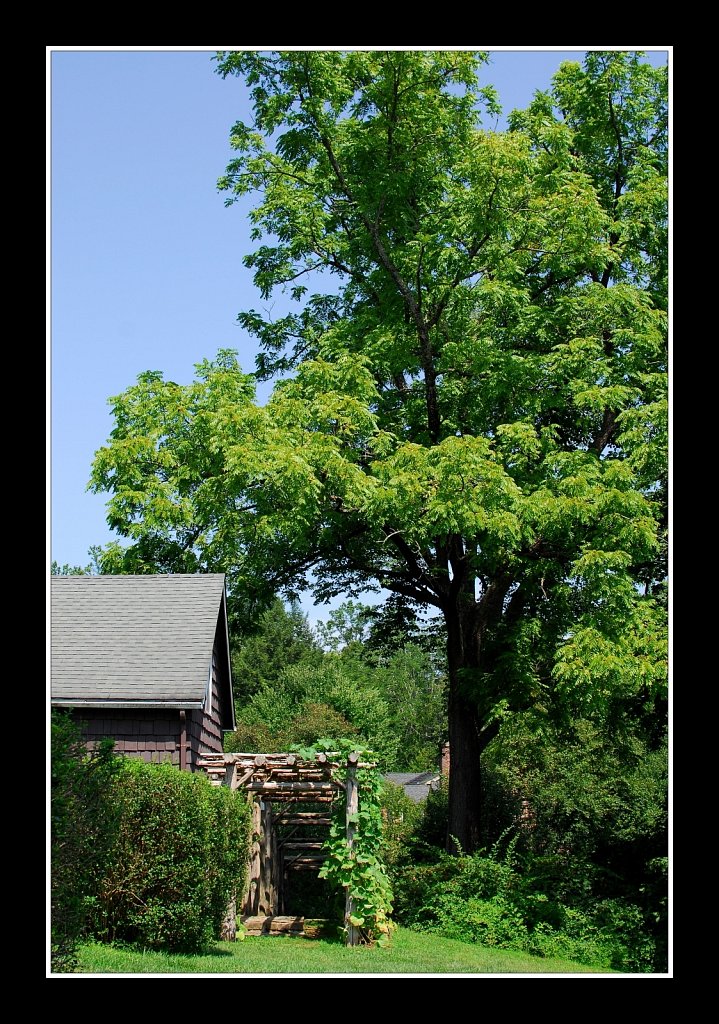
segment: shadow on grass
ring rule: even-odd
[[[116,941],[110,942],[103,942],[97,941],[97,945],[112,950],[125,953],[144,955],[179,956],[194,959],[208,958],[215,957],[219,958],[234,957],[233,952],[212,946],[198,951],[158,949],[150,948],[130,943]]]

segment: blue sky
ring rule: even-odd
[[[162,370],[167,378],[186,384],[193,378],[193,364],[225,347],[237,349],[244,369],[254,369],[255,344],[235,322],[239,310],[264,306],[241,259],[252,248],[247,217],[250,200],[227,209],[215,183],[233,154],[227,140],[233,122],[250,117],[246,89],[238,78],[223,80],[214,72],[213,50],[48,49],[50,88],[51,171],[50,241],[51,291],[49,342],[51,433],[50,518],[50,557],[61,563],[86,564],[88,547],[113,539],[105,523],[105,497],[86,492],[93,453],[105,442],[112,427],[107,399],[127,388],[144,369]],[[492,50],[492,63],[484,71],[484,82],[496,85],[504,111],[527,105],[536,89],[546,89],[561,60],[582,58],[583,50]],[[666,47],[643,47],[655,65],[666,63]]]

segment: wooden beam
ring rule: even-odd
[[[241,922],[245,929],[247,934],[252,935],[271,934],[302,933],[304,926],[304,918],[279,915],[256,915],[242,917]]]
[[[288,826],[302,827],[311,826],[323,827],[330,826],[332,822],[332,818],[319,812],[296,812],[291,815],[283,815],[281,811],[277,811],[276,820],[282,824]]]
[[[259,913],[274,915],[277,910],[277,862],[279,858],[276,854],[276,837],[272,819],[272,805],[263,801],[261,805],[261,824],[262,836],[260,842],[260,894]]]
[[[358,788],[355,765],[358,758],[356,754],[354,763],[349,760],[354,755],[350,754],[348,758],[348,764],[346,787],[346,834],[349,859],[353,859],[354,838],[356,827],[354,819],[358,812]],[[354,912],[353,901],[348,888],[346,895],[345,912],[345,924],[347,937],[346,944],[352,946],[359,944],[360,938],[359,929],[351,923],[350,919]]]
[[[231,787],[234,790],[238,789],[242,786],[252,777],[255,772],[255,767],[251,766],[241,777],[237,777],[237,763],[233,767],[234,774]]]
[[[316,792],[333,793],[339,790],[339,784],[326,781],[316,781],[276,782],[256,780],[248,784],[246,788],[251,792],[260,792],[299,793]]]
[[[323,840],[311,840],[307,841],[295,841],[281,842],[281,846],[283,850],[306,849],[310,849],[321,850],[325,844]]]
[[[252,823],[253,839],[250,852],[248,887],[242,906],[244,914],[257,914],[259,909],[260,893],[260,876],[261,872],[260,841],[262,823],[261,818],[260,800],[253,800],[252,805]]]

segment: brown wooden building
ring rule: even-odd
[[[70,708],[82,724],[88,746],[105,737],[114,737],[116,751],[151,761],[171,761],[182,769],[194,770],[202,753],[222,751],[222,734],[235,728],[229,648],[224,574],[169,574],[161,575],[85,576],[53,577],[51,583],[51,685],[53,706]]]

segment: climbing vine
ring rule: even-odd
[[[307,748],[295,747],[296,752],[303,758],[313,761],[318,753],[325,753],[332,762],[332,779],[343,786],[332,806],[332,819],[325,847],[327,858],[318,875],[342,887],[347,894],[349,910],[345,918],[345,930],[356,927],[361,943],[387,946],[393,925],[389,918],[392,908],[392,894],[385,868],[379,855],[382,845],[382,821],[380,800],[382,777],[376,765],[374,752],[350,740],[318,740],[314,746]],[[347,818],[347,782],[351,771],[355,774],[358,790],[358,811]],[[350,763],[348,756],[354,752],[358,755],[357,764]],[[348,822],[351,827],[351,842],[347,830]]]

